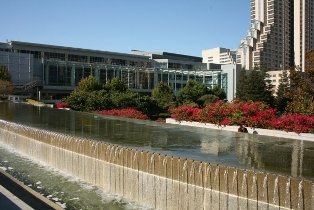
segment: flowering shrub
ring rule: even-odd
[[[58,102],[60,103],[56,103],[56,108],[69,108],[69,107],[68,103],[64,102]]]
[[[292,131],[298,133],[307,133],[309,132],[314,133],[314,116],[309,116],[297,114],[288,114],[279,118],[273,125],[276,129],[278,129],[286,131]]]
[[[202,109],[185,106],[170,109],[171,117],[179,121],[196,121],[215,124],[220,126],[233,125],[237,125],[244,124],[250,127],[262,128],[267,129],[276,129],[288,131],[292,131],[297,133],[301,133],[314,132],[314,116],[309,116],[293,114],[285,115],[278,119],[276,118],[277,110],[269,107],[269,106],[260,102],[242,102],[236,101],[232,103],[226,103],[221,101],[217,101],[208,105]]]
[[[228,104],[221,101],[217,101],[204,107],[201,112],[201,117],[200,117],[202,122],[211,123],[219,125],[228,125],[232,124],[232,120],[229,117],[232,112],[232,108],[231,110],[227,105]]]
[[[147,120],[148,118],[148,116],[143,113],[142,112],[137,110],[133,108],[127,108],[123,109],[119,109],[105,110],[96,112],[96,113],[104,115],[108,115],[124,117],[131,118]]]
[[[273,124],[276,120],[276,109],[269,109],[265,110],[262,110],[256,111],[254,115],[249,116],[242,118],[245,120],[243,120],[247,126],[252,127],[264,128],[268,129],[273,128]]]
[[[200,115],[201,109],[188,106],[179,106],[181,107],[174,108],[170,108],[169,111],[171,114],[171,118],[173,118],[179,121],[185,120],[186,121],[200,121]]]

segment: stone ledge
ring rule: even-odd
[[[264,129],[256,128],[248,128],[249,133],[253,135],[253,131],[255,131],[260,135],[276,137],[283,138],[295,139],[299,140],[314,141],[314,134],[307,133],[303,133],[299,134],[293,132],[289,132],[277,130]],[[175,124],[187,126],[199,127],[212,129],[230,131],[234,132],[238,132],[238,126],[218,126],[213,124],[196,122],[182,121],[177,121],[171,118],[167,118],[165,123],[174,124]]]

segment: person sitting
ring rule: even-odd
[[[241,124],[239,128],[238,127],[238,132],[248,133],[248,131],[246,127]]]

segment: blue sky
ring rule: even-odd
[[[39,0],[1,0],[0,41],[13,40],[91,49],[119,52],[128,52],[133,49],[152,51],[165,51],[190,55],[201,56],[201,50],[218,46],[236,49],[249,27],[250,15],[249,0],[160,0],[156,1],[144,0]]]

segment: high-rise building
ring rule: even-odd
[[[294,3],[294,45],[295,65],[300,68],[304,70],[305,64],[305,56],[306,52],[307,52],[314,49],[314,17],[313,19],[314,13],[314,0],[295,0]]]
[[[231,51],[230,49],[218,47],[217,48],[213,48],[204,50],[202,51],[203,63],[207,63],[224,64],[235,64],[236,62],[236,51]]]
[[[295,65],[300,67],[304,66],[304,55],[306,51],[314,48],[313,29],[314,31],[313,19],[314,9],[313,11],[314,0],[251,0],[251,26],[246,37],[242,40],[239,48],[237,51],[237,63],[242,65],[246,69],[252,69],[255,67],[265,70],[277,70],[288,69]]]

